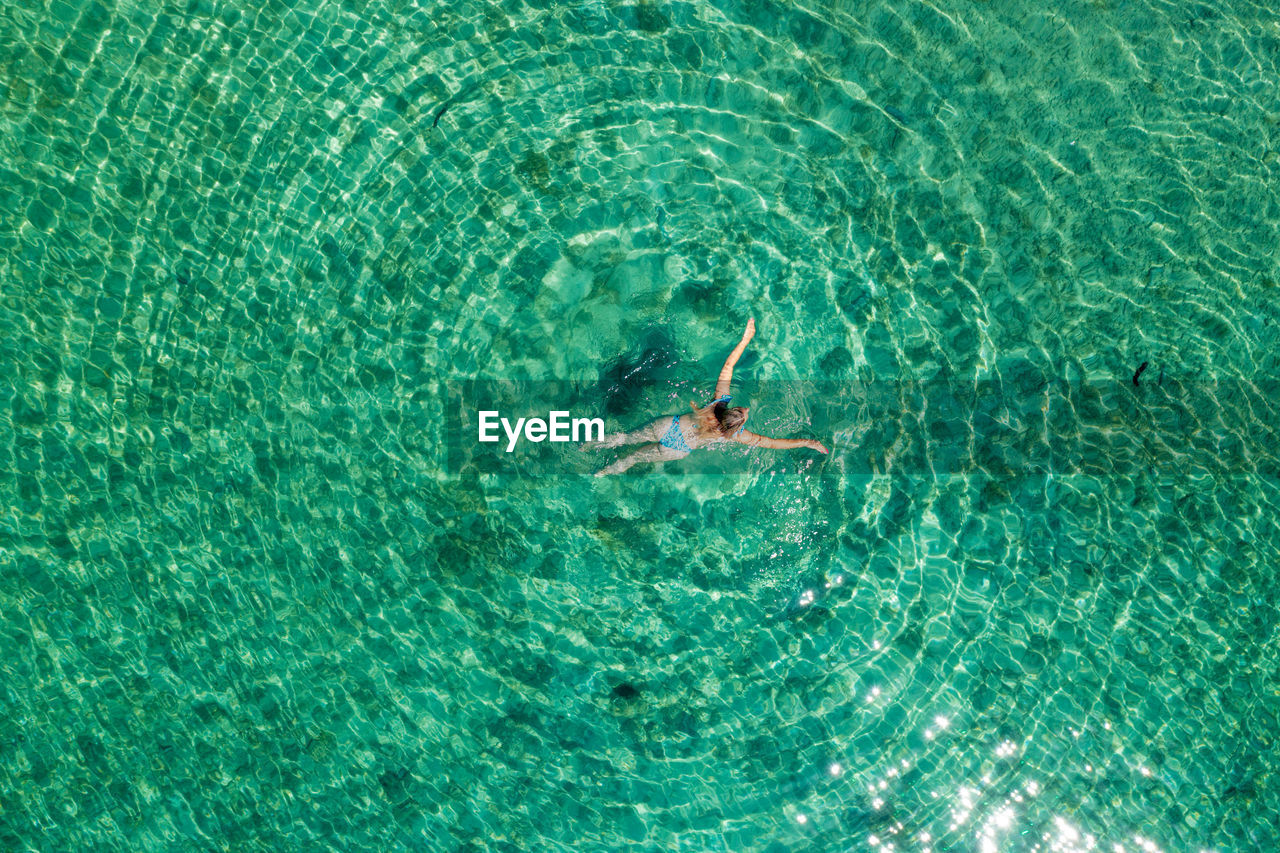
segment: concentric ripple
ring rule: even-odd
[[[145,4],[18,0],[0,11],[0,370],[0,674],[0,846],[17,849],[811,850],[1214,851],[1275,849],[1277,694],[1277,281],[1280,18],[1264,4],[891,2],[305,2]],[[823,436],[833,455],[706,454],[654,475],[585,479],[599,458],[558,452],[499,459],[447,438],[458,386],[501,379],[540,405],[566,400],[625,429],[700,397],[748,316],[761,330],[734,380],[762,433]]]

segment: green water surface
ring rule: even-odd
[[[0,7],[0,530],[0,848],[18,850],[1272,851],[1280,848],[1277,455],[1280,14],[1253,2],[573,2],[15,2]],[[716,371],[749,317],[760,329],[734,383],[760,433],[822,438],[833,452],[712,453],[610,479],[587,476],[614,455],[545,446],[508,457],[449,426],[459,409],[506,382],[539,413],[566,404],[625,430],[709,396]]]

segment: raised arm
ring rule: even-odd
[[[742,429],[730,440],[734,442],[753,447],[761,447],[769,449],[790,449],[800,447],[808,447],[827,455],[830,451],[820,442],[810,439],[779,439],[761,435]]]
[[[755,326],[754,319],[749,319],[741,340],[726,360],[720,372],[715,389],[715,398],[719,398],[730,393],[730,386],[732,377],[733,367],[741,356],[755,333]]]

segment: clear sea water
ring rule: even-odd
[[[134,3],[16,0],[0,7],[0,630],[0,848],[18,850],[1273,851],[1280,848],[1277,402],[1280,16],[1268,4],[1171,2],[465,2]],[[563,404],[624,430],[708,396],[715,373],[749,316],[760,328],[734,385],[761,433],[823,438],[833,454],[715,452],[605,480],[585,476],[606,459],[547,444],[507,456],[449,424],[476,394],[504,394],[532,416]]]

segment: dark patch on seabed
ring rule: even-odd
[[[612,690],[613,697],[623,700],[634,700],[640,696],[640,689],[634,685],[628,682],[623,682],[616,685]]]
[[[646,395],[663,380],[669,378],[671,369],[680,361],[674,344],[665,330],[653,329],[647,332],[640,343],[605,366],[601,371],[601,377],[597,385],[599,396],[605,403],[605,413],[612,417],[627,416],[646,411]]]

